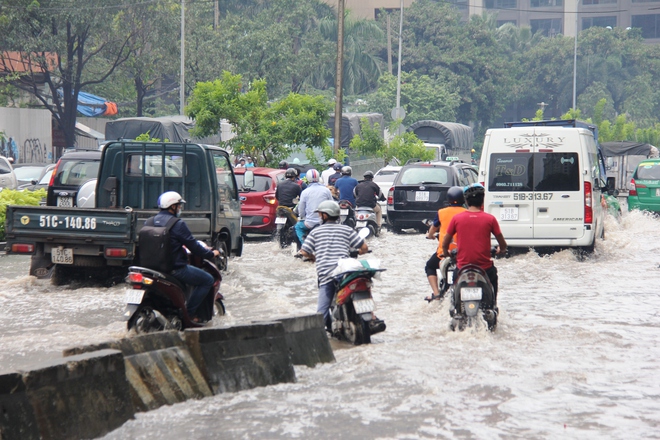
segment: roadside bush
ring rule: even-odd
[[[38,206],[41,200],[46,197],[46,189],[40,189],[36,191],[20,191],[4,189],[5,190],[0,190],[0,241],[4,241],[5,237],[6,209],[8,205],[21,205]]]

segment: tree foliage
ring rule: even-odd
[[[366,117],[360,120],[361,131],[360,135],[353,137],[350,144],[351,149],[365,156],[383,158],[386,164],[395,159],[402,163],[406,163],[409,159],[430,160],[434,157],[434,153],[426,148],[421,140],[413,132],[406,132],[393,136],[389,141],[382,138],[380,134],[380,124],[376,123],[372,126]],[[396,119],[389,128],[393,133],[401,122],[401,121]]]
[[[38,206],[41,200],[46,197],[46,189],[41,189],[34,191],[28,191],[30,190],[22,191],[5,189],[0,192],[0,240],[4,240],[5,236],[6,210],[8,205],[21,205]]]
[[[328,140],[330,133],[326,126],[331,104],[322,97],[291,93],[282,99],[269,103],[265,80],[256,80],[244,85],[241,75],[234,75],[224,71],[222,78],[214,81],[197,83],[186,109],[186,114],[197,121],[193,134],[202,137],[217,133],[221,119],[225,119],[233,125],[236,136],[226,143],[234,152],[247,154],[254,158],[259,165],[274,165],[286,157],[299,146],[324,148],[328,151]]]

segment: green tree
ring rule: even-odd
[[[129,7],[133,4],[124,0],[88,0],[82,5],[75,5],[54,0],[45,0],[38,2],[30,0],[14,0],[10,8],[0,8],[0,47],[7,51],[0,53],[0,73],[21,75],[13,84],[22,90],[29,93],[42,105],[51,112],[64,134],[66,145],[75,146],[75,125],[79,92],[86,88],[103,82],[128,58],[127,43],[132,36],[130,32],[117,33],[113,31],[112,25],[118,10],[124,7]]]
[[[450,92],[444,84],[427,75],[422,75],[415,72],[402,72],[401,87],[401,106],[406,110],[406,117],[403,121],[408,125],[417,121],[427,119],[445,121],[455,121],[460,99],[455,92]],[[391,121],[391,111],[396,105],[397,77],[385,72],[378,81],[378,90],[367,98],[370,111],[382,113],[387,121]]]
[[[241,75],[234,75],[224,71],[222,78],[211,82],[201,82],[197,84],[186,108],[186,114],[196,120],[196,126],[192,134],[201,137],[217,133],[221,119],[226,119],[233,125],[236,136],[226,143],[235,153],[245,153],[256,159],[260,165],[273,165],[290,154],[298,146],[314,147],[327,148],[330,132],[326,127],[327,119],[331,104],[322,97],[291,93],[279,101],[269,103],[265,80],[256,80],[246,85],[243,84]]]
[[[358,152],[363,155],[371,157],[381,157],[387,163],[395,159],[402,163],[406,163],[409,159],[431,160],[435,154],[431,151],[426,149],[423,142],[412,132],[405,132],[399,135],[396,135],[388,142],[381,137],[380,132],[380,124],[376,123],[372,127],[367,118],[361,119],[361,131],[360,135],[353,137],[350,144],[351,149]],[[390,129],[393,133],[401,122],[397,120],[391,124]]]

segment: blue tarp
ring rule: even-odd
[[[78,112],[84,116],[90,117],[103,116],[111,116],[117,113],[116,104],[110,102],[104,98],[88,93],[80,91],[78,95],[78,103],[77,108]],[[63,96],[62,90],[58,90],[58,95]]]

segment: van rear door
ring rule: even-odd
[[[582,237],[584,233],[584,225],[585,203],[583,187],[584,186],[580,171],[584,165],[579,162],[587,157],[580,157],[574,146],[566,149],[571,151],[561,152],[562,146],[551,149],[540,148],[534,155],[534,232],[534,237],[541,239],[574,239]]]
[[[516,239],[533,238],[534,218],[534,199],[532,174],[533,170],[533,155],[530,150],[516,152],[494,153],[489,155],[487,164],[488,170],[488,180],[485,184],[487,191],[485,210],[497,218],[504,236],[509,239]]]

